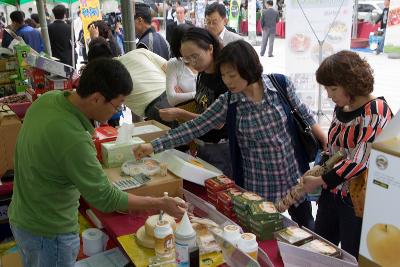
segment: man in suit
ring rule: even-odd
[[[57,58],[63,63],[72,66],[72,54],[73,48],[72,50],[71,33],[71,26],[65,22],[65,17],[67,9],[62,5],[57,5],[52,9],[55,19],[55,21],[48,26],[48,30],[52,52],[52,56]]]
[[[227,23],[226,10],[224,5],[216,2],[206,7],[205,15],[205,20],[206,28],[212,33],[220,39],[224,46],[231,42],[242,39],[241,36],[226,29],[225,26]]]
[[[176,15],[176,21],[168,25],[167,24],[166,34],[166,38],[169,43],[171,42],[172,34],[174,30],[178,25],[188,23],[186,24],[191,24],[191,22],[185,19],[186,10],[181,6],[180,6],[176,8],[175,17]]]
[[[273,49],[274,41],[276,33],[276,25],[279,19],[279,15],[278,11],[273,8],[273,2],[274,1],[270,0],[266,2],[267,8],[267,9],[263,11],[261,19],[261,24],[263,32],[262,33],[262,41],[260,55],[264,56],[266,48],[268,42],[269,40],[269,44],[268,57],[273,57]]]

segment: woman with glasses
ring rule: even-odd
[[[368,63],[356,53],[349,51],[341,51],[325,59],[316,72],[317,82],[325,87],[328,95],[336,105],[328,135],[328,149],[330,156],[339,151],[345,152],[345,158],[341,161],[329,172],[319,177],[305,176],[302,181],[307,191],[311,192],[318,187],[323,187],[319,202],[315,225],[315,232],[336,245],[340,242],[342,248],[357,258],[359,249],[362,221],[362,214],[357,214],[353,204],[357,204],[357,195],[362,194],[361,189],[352,191],[352,183],[357,182],[357,179],[364,179],[371,148],[372,144],[377,136],[392,118],[392,113],[386,101],[381,97],[372,96],[374,82],[373,71]]]
[[[167,63],[166,80],[166,92],[168,101],[171,106],[175,106],[184,102],[191,101],[194,97],[196,93],[196,83],[197,73],[196,69],[191,66],[187,63],[183,63],[181,52],[180,54],[181,42],[183,37],[187,30],[193,27],[192,25],[188,24],[181,24],[173,30],[171,39],[170,46],[171,51],[175,57],[170,59]]]
[[[221,95],[225,93],[227,89],[221,78],[217,73],[215,66],[215,60],[219,54],[222,48],[221,44],[213,34],[202,28],[194,27],[187,30],[182,40],[180,51],[183,63],[199,72],[196,83],[195,106],[195,113],[178,108],[170,108],[160,110],[160,117],[165,121],[172,121],[176,120],[183,121],[188,121],[197,117],[202,113]],[[197,147],[197,156],[208,162],[221,170],[225,174],[231,176],[231,170],[229,152],[229,146],[226,141],[227,137],[226,127],[222,124],[218,125],[212,130],[195,140]]]
[[[263,69],[256,51],[250,44],[245,41],[240,40],[227,45],[219,55],[215,69],[220,75],[229,92],[220,95],[216,101],[203,113],[196,118],[172,130],[168,134],[154,141],[150,144],[142,145],[135,151],[135,156],[139,158],[154,151],[158,152],[179,145],[208,132],[222,124],[228,125],[230,142],[236,139],[241,157],[234,166],[232,160],[232,168],[236,169],[238,165],[242,166],[243,185],[245,189],[255,192],[262,196],[269,201],[275,202],[285,196],[292,186],[298,184],[297,179],[302,176],[299,164],[296,159],[286,115],[284,109],[277,92],[267,75],[263,75]],[[322,144],[326,144],[326,138],[320,127],[316,123],[307,107],[301,102],[295,93],[294,85],[286,78],[288,97],[292,104],[301,114],[308,124],[312,126],[312,131]],[[304,199],[289,208],[289,213],[294,221],[312,230],[314,222],[311,211],[311,203]],[[232,152],[232,159],[238,159]]]

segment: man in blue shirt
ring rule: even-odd
[[[22,38],[25,42],[27,44],[32,48],[38,52],[44,51],[44,45],[39,31],[25,24],[24,21],[25,14],[21,11],[15,11],[10,14],[10,18],[12,22],[8,29],[12,31]],[[2,47],[8,47],[11,43],[14,38],[7,32],[5,30],[2,42]]]

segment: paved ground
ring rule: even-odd
[[[386,54],[377,55],[370,53],[358,52],[361,56],[365,57],[373,69],[375,76],[375,83],[374,96],[384,96],[395,114],[400,109],[400,59],[389,59]],[[261,60],[264,67],[264,72],[268,73],[275,72],[286,73],[285,66],[285,39],[276,39],[274,46],[274,57],[271,58],[267,57],[261,57]],[[259,52],[261,46],[255,46],[255,49]]]

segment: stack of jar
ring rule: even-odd
[[[238,221],[241,226],[247,229],[251,229],[250,225],[249,216],[249,211],[250,205],[254,202],[259,202],[263,200],[260,196],[254,193],[250,192],[245,192],[240,195],[234,196],[232,197],[233,203],[233,210],[236,215]]]
[[[283,229],[283,218],[281,214],[277,210],[272,202],[260,201],[262,202],[253,202],[249,207],[249,222],[251,231],[257,236],[259,240],[269,240],[274,239],[274,233],[279,230]]]
[[[241,190],[235,187],[233,187],[217,193],[217,209],[226,216],[231,219],[234,220],[236,219],[236,216],[233,210],[233,206],[232,197],[234,196],[238,196],[242,194]]]
[[[234,187],[234,182],[226,176],[224,175],[220,175],[220,176],[205,180],[205,186],[207,191],[207,195],[209,199],[210,202],[215,206],[217,206],[217,193],[226,189]]]

